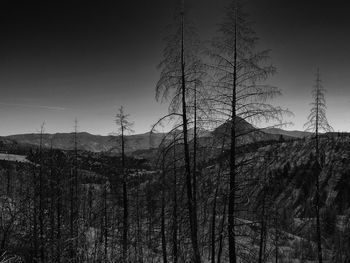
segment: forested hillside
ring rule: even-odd
[[[1,251],[9,257],[16,257],[18,262],[30,262],[32,258],[44,257],[45,262],[63,262],[69,258],[77,258],[85,262],[105,261],[121,259],[122,235],[122,178],[120,157],[80,151],[76,157],[74,151],[44,150],[41,154],[38,148],[30,151],[27,156],[31,163],[1,160]],[[253,263],[258,256],[263,241],[263,255],[266,262],[274,262],[276,258],[281,262],[288,259],[313,260],[317,258],[314,233],[315,217],[314,205],[315,193],[313,187],[316,171],[312,149],[313,139],[302,139],[283,142],[276,140],[253,143],[240,154],[240,162],[245,164],[240,170],[240,175],[237,179],[237,250],[239,257]],[[128,258],[132,261],[157,262],[162,260],[165,248],[170,259],[176,246],[179,262],[186,262],[191,253],[190,234],[187,223],[188,215],[183,208],[186,204],[185,183],[178,158],[182,149],[177,146],[172,148],[156,167],[155,161],[127,158],[129,219]],[[348,178],[350,145],[350,138],[339,136],[323,136],[321,146],[325,153],[322,157],[322,170],[320,178],[322,231],[324,240],[324,258],[331,259],[348,256],[350,207]],[[227,161],[228,150],[224,146],[219,153],[215,147],[199,151],[197,182],[198,232],[201,255],[208,263],[214,258],[225,263],[228,257],[225,229],[227,214],[227,176],[229,169]],[[174,230],[178,233],[174,240]]]

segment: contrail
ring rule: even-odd
[[[0,102],[0,105],[9,106],[20,107],[31,108],[44,109],[51,110],[62,111],[66,110],[66,108],[53,106],[36,105],[24,104],[8,103],[6,103]]]

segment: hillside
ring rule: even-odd
[[[320,172],[320,208],[322,236],[324,240],[324,259],[328,262],[349,262],[347,261],[327,261],[334,257],[346,257],[341,254],[348,244],[348,240],[350,225],[350,197],[349,193],[350,185],[350,141],[348,136],[322,136],[320,147],[321,151],[320,166],[315,165],[314,152],[315,143],[312,138],[282,142],[276,141],[265,144],[255,143],[255,147],[245,149],[244,153],[239,155],[238,164],[245,163],[236,179],[236,185],[238,190],[236,199],[237,205],[237,220],[247,222],[238,228],[243,237],[238,239],[238,247],[243,248],[239,252],[243,258],[258,254],[261,225],[264,221],[266,232],[270,232],[266,245],[273,249],[276,245],[276,231],[279,239],[278,243],[279,249],[289,251],[280,255],[282,262],[316,262],[317,254],[315,232],[316,221],[315,208],[316,193],[315,186],[316,175]],[[216,159],[212,164],[205,167],[204,179],[215,185],[219,174],[229,174],[229,166],[220,167],[220,159]],[[268,262],[275,262],[271,254]],[[247,232],[251,233],[248,237],[244,236]],[[342,240],[343,244],[337,244]],[[298,261],[302,259],[310,261]],[[297,261],[287,261],[292,259]]]
[[[241,258],[250,258],[252,263],[259,253],[260,227],[262,218],[266,219],[266,248],[273,250],[275,246],[275,236],[277,231],[279,240],[277,245],[281,260],[293,259],[300,260],[301,246],[307,249],[309,262],[315,259],[314,224],[314,171],[312,139],[308,138],[293,140],[280,140],[280,135],[273,135],[257,130],[250,124],[243,122],[238,131],[244,139],[240,142],[249,144],[238,155],[240,160],[251,160],[241,169],[237,178],[238,194],[237,204],[239,211],[236,220],[240,223],[237,232],[243,234],[237,239],[238,253]],[[78,164],[79,186],[82,218],[86,218],[88,225],[82,225],[79,231],[91,236],[89,248],[100,249],[103,243],[95,241],[104,236],[99,227],[104,217],[100,209],[104,205],[109,208],[107,212],[110,217],[120,217],[122,208],[121,197],[121,158],[107,153],[87,151],[79,151]],[[338,235],[343,238],[350,214],[349,181],[350,141],[347,136],[321,136],[322,161],[321,186],[321,207],[323,236],[325,240],[325,260],[338,248],[331,247]],[[227,183],[219,178],[220,173],[226,177],[228,173],[228,164],[220,161],[222,157],[227,160],[227,150],[220,156],[214,144],[211,155],[204,153],[198,178],[198,184],[201,190],[198,194],[198,215],[200,222],[200,238],[205,245],[210,243],[209,235],[204,234],[212,223],[211,212],[215,204],[219,229],[221,219],[225,219],[225,200]],[[160,195],[162,187],[158,167],[154,167],[152,162],[144,159],[129,157],[126,161],[129,171],[130,208],[133,216],[133,226],[137,227],[137,212],[141,211],[142,222],[156,226],[160,224],[161,202]],[[1,191],[16,199],[4,199],[4,205],[11,201],[18,207],[24,203],[28,205],[35,199],[25,199],[36,186],[34,178],[39,179],[38,174],[34,174],[29,162],[5,157],[13,155],[2,154],[4,158],[0,161],[0,177],[4,183]],[[45,148],[43,167],[46,200],[51,201],[61,196],[70,197],[71,168],[75,155],[69,151],[56,150],[52,153]],[[140,229],[145,251],[157,259],[160,255],[159,250],[154,250],[158,245],[159,232],[150,232],[146,227]],[[33,211],[20,210],[15,228],[11,232],[11,246],[28,246],[12,237],[21,232],[19,225],[30,226],[30,221],[20,220]],[[218,142],[229,126],[228,122],[211,133],[206,133],[200,141],[203,145],[213,146],[205,143]],[[62,209],[65,214],[60,220],[66,224],[70,222],[70,200],[62,198],[61,203],[52,203]],[[153,148],[134,152],[133,156],[152,157],[157,154],[157,150]],[[145,135],[127,137],[142,148],[147,146]],[[178,191],[182,190],[184,179],[180,167],[178,167]],[[165,173],[167,186],[172,189],[173,172]],[[31,151],[28,160],[32,163],[39,163],[37,152]],[[61,190],[51,191],[51,182],[59,185]],[[178,201],[181,207],[185,207],[186,198],[180,197]],[[167,201],[167,209],[171,209],[173,200],[168,196]],[[21,145],[7,138],[3,144]],[[70,232],[66,228],[63,234],[65,238],[69,238]],[[88,134],[79,134],[85,141],[90,138]],[[73,134],[67,134],[61,146],[70,138]],[[52,171],[51,158],[54,158],[56,165]],[[179,212],[179,216],[186,217],[186,210]],[[24,193],[21,184],[30,186]],[[118,242],[109,234],[110,241]],[[183,238],[187,238],[187,232],[182,232]],[[31,135],[34,142],[38,135]],[[108,199],[104,201],[105,193],[108,193]],[[272,258],[270,253],[266,252],[266,257]],[[50,135],[45,135],[46,144]],[[273,222],[278,217],[278,226]],[[110,219],[109,226],[115,221]],[[172,162],[170,155],[167,162]],[[6,224],[12,222],[10,217]],[[228,259],[223,254],[223,260]],[[28,139],[25,143],[33,142]],[[32,237],[28,231],[27,236]],[[46,222],[51,222],[49,217]]]
[[[328,138],[324,137],[321,142],[321,167],[317,167],[314,161],[314,150],[313,140],[310,139],[283,143],[262,147],[255,153],[255,157],[262,156],[265,157],[254,164],[254,170],[253,174],[258,175],[263,185],[270,187],[269,194],[273,198],[273,202],[279,206],[294,212],[294,217],[310,217],[314,212],[312,207],[315,194],[314,186],[317,171],[320,169],[321,210],[332,208],[340,215],[347,215],[350,211],[350,199],[348,193],[349,186],[350,156],[350,140],[342,138]],[[266,159],[270,159],[266,174],[257,172],[262,169],[266,170]],[[260,185],[254,192],[258,194],[262,189]]]

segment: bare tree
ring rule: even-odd
[[[177,182],[177,174],[176,153],[176,136],[174,133],[173,138],[173,146],[172,144],[173,150],[173,185],[172,183],[173,189],[173,211],[172,215],[173,219],[172,230],[172,236],[173,256],[173,263],[177,263],[178,261],[178,215],[178,211]]]
[[[320,151],[319,132],[328,132],[333,130],[331,126],[330,126],[326,117],[326,104],[325,95],[324,95],[326,91],[321,82],[319,69],[317,69],[316,78],[316,83],[312,91],[312,95],[314,100],[311,104],[311,110],[308,119],[307,123],[305,123],[304,128],[308,131],[314,132],[315,138],[315,162],[316,184],[316,202],[315,206],[316,214],[316,227],[318,259],[319,263],[323,263],[322,254],[321,227],[320,224],[320,196],[319,175],[321,171],[320,156]]]
[[[220,26],[219,30],[220,36],[214,39],[212,49],[207,52],[212,62],[209,66],[215,73],[216,81],[212,84],[214,88],[212,101],[216,106],[216,114],[221,118],[228,119],[230,123],[230,158],[228,216],[229,261],[232,263],[237,263],[235,222],[236,212],[237,167],[237,154],[236,149],[238,145],[238,137],[244,136],[238,132],[238,128],[242,121],[268,121],[271,119],[280,120],[282,111],[280,107],[275,107],[268,103],[268,99],[270,99],[281,94],[280,89],[262,83],[266,78],[275,72],[275,68],[267,63],[269,56],[269,51],[255,51],[258,39],[246,14],[240,0],[233,0],[227,9],[226,19]]]
[[[39,154],[40,161],[39,168],[39,230],[40,250],[40,261],[41,263],[45,262],[45,258],[44,239],[44,195],[43,191],[44,187],[43,168],[44,163],[43,162],[43,134],[44,130],[45,122],[43,122],[40,129],[40,133]]]
[[[125,154],[125,135],[128,133],[133,132],[132,127],[133,123],[128,120],[129,115],[124,113],[123,105],[121,107],[116,115],[116,119],[115,119],[118,130],[120,134],[119,139],[120,137],[121,149],[122,166],[123,184],[123,236],[122,240],[123,248],[123,254],[122,259],[124,263],[128,262],[128,256],[127,258],[128,250],[128,231],[129,227],[128,222],[129,213],[128,208],[128,201],[127,182],[128,178],[127,177]]]
[[[187,198],[187,205],[189,216],[192,248],[194,261],[200,263],[201,259],[198,242],[198,226],[196,202],[193,184],[193,176],[194,172],[191,171],[191,161],[189,143],[188,127],[189,123],[188,110],[188,98],[190,91],[190,87],[193,83],[199,64],[196,55],[199,44],[194,27],[188,20],[184,2],[183,0],[178,11],[175,16],[174,33],[165,38],[167,45],[163,53],[164,58],[158,66],[162,69],[160,79],[157,84],[156,91],[156,96],[157,100],[167,99],[171,97],[169,110],[170,114],[163,118],[170,117],[178,117],[181,121],[180,127],[182,128],[183,145],[183,149],[185,164],[185,171]]]
[[[162,173],[161,182],[162,186],[161,203],[161,233],[162,245],[163,263],[167,263],[168,262],[167,257],[167,246],[166,239],[165,220],[165,192],[166,188],[165,184],[166,180],[166,174],[165,161],[166,153],[163,153],[162,162],[162,170],[161,175]]]

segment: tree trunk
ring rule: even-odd
[[[43,132],[43,126],[41,127],[40,138],[40,142],[39,151],[40,157],[39,176],[39,227],[40,239],[39,237],[40,243],[40,262],[43,263],[45,262],[44,253],[44,217],[43,198],[44,198],[43,193],[43,170],[42,172],[43,164],[42,148]]]
[[[221,263],[221,259],[223,248],[223,234],[225,226],[226,214],[227,198],[225,198],[223,210],[223,212],[221,224],[221,229],[219,235],[219,243],[218,252],[217,263]]]
[[[54,254],[55,234],[55,203],[54,199],[57,198],[55,189],[54,180],[54,176],[56,175],[54,172],[54,162],[53,157],[52,142],[51,140],[50,159],[50,213],[49,211],[50,219],[50,258],[52,262],[55,258]]]
[[[183,9],[181,14],[182,18],[181,32],[182,34],[181,41],[181,66],[182,104],[182,114],[183,136],[184,145],[185,163],[185,170],[187,191],[188,205],[188,209],[190,221],[191,243],[192,243],[194,262],[199,263],[201,262],[201,257],[199,251],[197,233],[197,212],[195,209],[193,195],[192,183],[192,179],[190,165],[190,157],[188,141],[187,113],[186,98],[186,88],[185,71],[184,48],[184,11]]]
[[[162,249],[163,263],[167,263],[167,253],[166,242],[165,223],[165,156],[164,158],[165,153],[163,153],[162,166],[162,188],[161,207],[161,233],[162,245]]]
[[[232,98],[232,102],[231,109],[232,113],[231,118],[231,133],[230,162],[229,199],[228,216],[228,226],[229,248],[229,263],[236,263],[236,251],[235,228],[235,205],[236,183],[236,130],[235,132],[236,124],[236,95],[237,73],[237,9],[236,11],[235,19],[234,40],[234,70],[233,77]]]
[[[178,261],[178,222],[177,215],[178,211],[177,196],[177,181],[176,162],[176,151],[175,136],[174,134],[173,147],[173,234],[172,238],[173,248],[173,263],[177,263]]]
[[[216,225],[216,208],[218,189],[218,184],[215,191],[214,200],[214,202],[212,212],[212,216],[211,233],[211,263],[215,263],[215,259],[216,235],[215,231]]]
[[[127,183],[127,175],[125,169],[125,152],[124,131],[124,127],[122,123],[121,127],[122,133],[121,137],[122,143],[122,163],[123,183],[123,263],[127,263],[128,261],[128,257],[127,253],[128,249],[128,204]]]
[[[194,210],[197,211],[198,211],[197,206],[197,86],[195,82],[194,93],[194,121],[193,148],[193,176],[192,174],[193,180],[193,186],[192,184],[193,192],[193,202]],[[197,232],[198,234],[198,230],[197,228]]]
[[[211,252],[212,256],[211,259],[211,263],[215,263],[216,237],[215,231],[216,225],[216,220],[217,210],[216,212],[217,206],[217,198],[221,180],[222,172],[222,166],[223,164],[221,160],[219,163],[219,168],[217,178],[217,185],[215,191],[214,197],[214,201],[212,213],[212,217],[211,236]],[[226,134],[227,130],[225,128],[225,131],[223,135],[221,150],[221,154],[223,154],[226,140]],[[225,203],[225,207],[226,207],[226,201]],[[225,209],[224,210],[224,215],[225,213]],[[219,258],[218,261],[219,263]]]
[[[38,234],[37,215],[37,179],[36,175],[35,166],[33,166],[33,189],[34,187],[33,196],[33,254],[34,262],[37,262],[38,250]]]
[[[107,186],[105,182],[104,189],[104,258],[105,262],[108,262],[108,255],[107,251],[108,245],[108,222],[107,205]]]
[[[72,174],[72,170],[70,170],[70,178],[69,182],[70,196],[70,219],[69,223],[70,227],[69,233],[70,237],[69,248],[70,260],[74,261],[75,257],[74,242],[74,202],[74,191],[73,186],[74,188],[74,182],[72,182],[73,177]]]
[[[57,199],[56,203],[57,217],[57,239],[56,250],[57,255],[56,258],[56,262],[59,263],[61,262],[61,199],[62,195],[61,190],[60,175],[58,175],[57,178]]]
[[[275,234],[274,232],[275,236],[275,263],[278,263],[279,255],[279,248],[278,243],[279,239],[278,234],[278,211],[276,206],[275,211],[275,216],[274,220]]]
[[[138,263],[142,263],[143,261],[143,251],[142,232],[142,226],[140,220],[140,212],[139,197],[140,187],[139,189],[140,183],[140,175],[138,174],[137,190],[136,197],[136,215],[137,233],[137,239],[136,237],[137,243],[137,261]]]
[[[317,237],[317,241],[318,259],[319,263],[323,263],[322,254],[322,244],[321,237],[320,216],[320,199],[319,178],[319,174],[321,170],[322,169],[318,169],[316,173],[316,217]],[[317,72],[317,83],[318,87],[316,100],[316,133],[316,161],[318,165],[317,167],[320,168],[319,158],[319,128],[319,105],[320,101],[319,96],[320,96],[319,91],[320,80],[319,75],[319,69]]]
[[[259,251],[259,257],[258,261],[259,263],[263,263],[264,261],[264,251],[265,235],[266,231],[265,220],[265,190],[263,194],[262,207],[261,223],[260,234]]]
[[[80,207],[79,203],[79,199],[78,170],[78,140],[77,136],[78,122],[79,121],[75,120],[74,139],[74,184],[73,205],[73,211],[74,215],[73,216],[74,220],[73,225],[74,223],[74,233],[73,231],[74,239],[74,243],[73,247],[74,251],[74,256],[78,256],[79,258],[79,254],[77,254],[78,249],[79,233],[79,226],[77,222],[79,221],[79,207]]]

